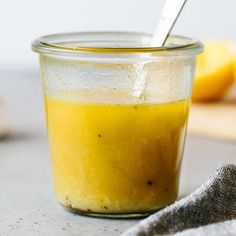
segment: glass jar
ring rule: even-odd
[[[169,37],[165,47],[159,48],[149,47],[151,36],[143,33],[111,32],[92,32],[82,33],[56,34],[42,37],[33,42],[32,49],[40,54],[41,71],[44,88],[48,132],[51,154],[55,192],[58,200],[63,206],[80,214],[107,217],[135,217],[147,215],[174,202],[177,198],[180,172],[190,101],[195,65],[196,55],[202,51],[202,44],[189,38],[177,36]]]

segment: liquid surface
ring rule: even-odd
[[[149,211],[162,207],[175,201],[178,192],[179,176],[184,138],[189,105],[189,101],[181,101],[164,104],[140,104],[136,105],[100,104],[87,104],[57,99],[47,96],[45,99],[48,125],[48,129],[52,161],[55,192],[60,203],[64,206],[84,211],[103,213],[121,213]]]

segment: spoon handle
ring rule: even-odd
[[[158,26],[151,43],[151,46],[160,47],[162,47],[165,43],[177,19],[187,0],[166,0],[165,6],[164,6],[161,18],[160,19]]]

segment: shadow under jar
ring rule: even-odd
[[[88,33],[74,33],[50,35],[42,37],[33,42],[32,49],[40,54],[41,71],[44,88],[48,132],[51,154],[55,192],[58,200],[63,206],[80,214],[105,217],[137,217],[147,215],[174,202],[177,198],[180,172],[190,101],[196,55],[202,51],[202,44],[189,38],[177,36],[169,37],[166,46],[161,48],[149,47],[151,36],[143,33],[111,32],[92,32]]]

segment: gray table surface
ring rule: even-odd
[[[37,71],[33,71],[13,70],[0,70],[0,95],[6,107],[8,119],[11,126],[11,135],[6,139],[0,140],[0,236],[5,236],[22,235],[26,236],[43,235],[51,236],[80,235],[99,235],[108,236],[118,235],[126,229],[138,222],[138,220],[112,220],[84,217],[70,213],[61,208],[55,199],[52,189],[52,182],[44,116],[41,85]],[[222,162],[236,163],[236,143],[229,143],[188,136],[185,150],[181,182],[180,197],[184,196],[198,187],[215,169]]]

